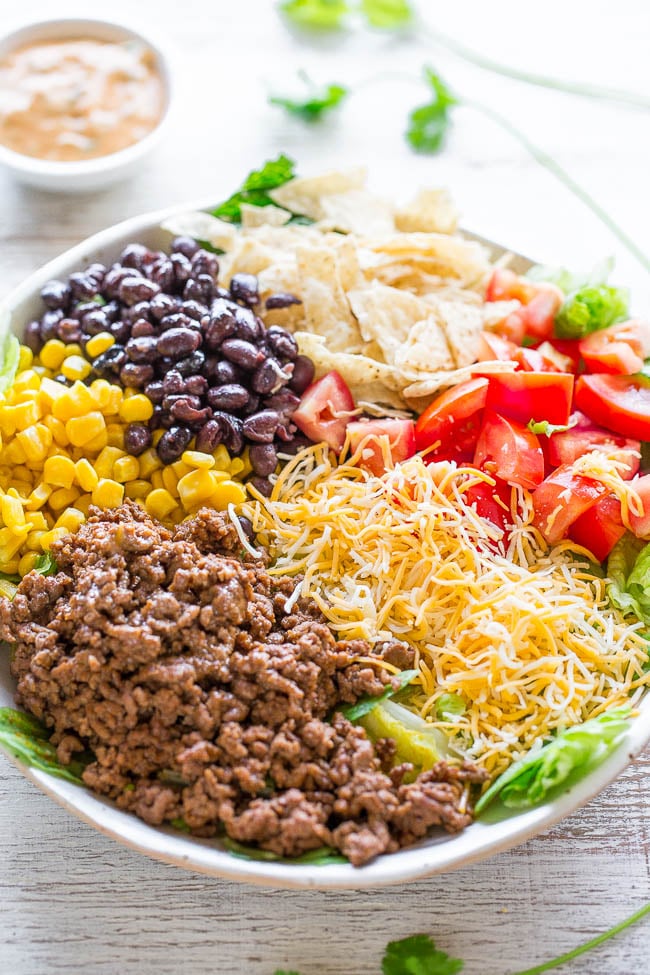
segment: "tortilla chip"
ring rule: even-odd
[[[269,192],[269,195],[277,205],[315,220],[322,220],[325,216],[321,198],[344,193],[350,190],[358,190],[364,187],[366,180],[366,170],[362,166],[343,172],[334,171],[317,176],[296,178]]]
[[[241,215],[241,224],[244,229],[254,228],[266,225],[275,226],[284,226],[291,218],[291,213],[284,209],[271,205],[263,207],[242,203],[240,207]]]
[[[378,240],[364,240],[364,244],[373,256],[368,269],[378,270],[392,264],[410,266],[423,273],[460,280],[465,286],[482,281],[489,268],[487,252],[483,246],[474,241],[465,240],[462,236],[415,232],[398,234]]]
[[[442,390],[470,379],[476,373],[504,373],[513,372],[517,366],[514,362],[490,360],[451,371],[440,372],[427,376],[423,376],[404,388],[403,395],[408,402],[415,407],[415,402],[430,397]]]
[[[344,352],[334,352],[327,347],[322,337],[316,336],[310,332],[296,332],[295,336],[301,353],[310,357],[316,368],[317,379],[335,369],[347,383],[356,401],[368,401],[399,409],[406,405],[401,393],[402,380],[393,367],[376,361],[360,354],[351,354]]]
[[[337,268],[336,253],[330,248],[303,245],[296,248],[297,267],[300,280],[300,293],[304,306],[304,317],[306,329],[325,338],[331,351],[355,353],[361,350],[362,339],[356,320],[353,316],[346,296],[342,288]]]
[[[455,301],[443,301],[429,295],[428,302],[433,305],[435,315],[446,336],[456,367],[462,367],[477,361],[480,345],[480,335],[484,327],[482,310],[476,306]]]
[[[162,224],[162,228],[174,236],[188,236],[198,240],[207,242],[217,249],[227,251],[234,243],[238,235],[237,227],[202,211],[192,211],[173,215],[165,220]]]
[[[440,325],[438,317],[435,313],[430,313],[428,317],[413,325],[406,340],[399,345],[395,352],[394,363],[403,375],[411,380],[419,378],[423,374],[431,374],[443,370],[453,369],[455,364],[444,333]]]
[[[361,269],[355,236],[327,235],[326,240],[332,243],[335,249],[337,270],[341,286],[346,293],[355,288],[362,286],[365,282]]]
[[[387,202],[375,196],[365,189],[358,189],[322,197],[321,204],[324,215],[318,225],[325,228],[371,236],[390,235],[395,229],[392,206]]]
[[[458,213],[446,189],[421,189],[410,203],[396,211],[394,220],[396,228],[403,232],[436,232],[450,235],[456,231],[458,223]]]

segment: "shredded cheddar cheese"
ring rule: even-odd
[[[529,493],[513,489],[512,506],[514,526],[507,543],[500,529],[478,515],[466,492],[480,481],[492,482],[487,474],[445,463],[428,465],[416,456],[377,478],[347,464],[335,466],[323,445],[304,450],[281,471],[269,500],[260,495],[242,508],[274,560],[271,574],[303,576],[297,592],[313,597],[341,639],[364,638],[372,642],[394,638],[405,640],[415,649],[420,678],[414,700],[422,715],[453,736],[454,743],[495,776],[542,737],[622,703],[634,704],[650,681],[645,669],[649,647],[640,632],[643,624],[631,622],[607,604],[604,580],[596,574],[586,552],[564,542],[550,549],[532,524],[532,502]],[[461,694],[467,710],[452,723],[436,721],[436,701],[447,693]],[[613,470],[604,457],[593,457],[590,469]]]

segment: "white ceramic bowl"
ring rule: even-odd
[[[641,750],[650,739],[650,694],[626,737],[608,759],[589,774],[569,784],[550,803],[516,814],[495,808],[460,834],[435,836],[411,848],[381,857],[359,869],[346,864],[318,866],[243,860],[220,848],[219,842],[194,839],[176,831],[154,828],[84,789],[12,760],[31,782],[80,819],[132,849],[168,863],[209,875],[267,886],[294,888],[363,888],[400,883],[455,869],[511,848],[540,833],[579,808],[605,788]],[[170,235],[160,229],[160,222],[172,213],[195,208],[183,206],[128,220],[89,238],[35,272],[6,299],[0,312],[9,311],[12,329],[20,336],[22,325],[42,311],[38,291],[50,278],[63,278],[91,261],[111,262],[128,242],[137,241],[156,248],[169,244]],[[0,652],[0,707],[13,705],[14,683],[9,675],[8,656]],[[520,259],[519,268],[523,271],[530,262]],[[493,244],[497,253],[504,250]]]
[[[171,61],[158,42],[128,27],[112,22],[93,19],[61,18],[29,24],[0,37],[0,59],[16,48],[29,43],[67,38],[90,38],[103,41],[115,41],[138,40],[154,52],[164,89],[164,109],[159,123],[149,134],[136,143],[115,153],[92,159],[68,162],[39,159],[18,153],[0,143],[0,163],[23,183],[50,191],[71,193],[86,192],[103,188],[132,174],[151,154],[157,146],[168,122],[172,100]]]

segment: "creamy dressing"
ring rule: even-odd
[[[138,142],[154,129],[162,117],[164,106],[164,89],[153,52],[138,41],[112,43],[89,39],[67,39],[31,44],[15,50],[0,60],[0,143],[24,155],[55,161],[76,161],[109,155]]]

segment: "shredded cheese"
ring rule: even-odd
[[[420,676],[414,699],[422,715],[454,736],[454,742],[494,776],[551,731],[583,721],[614,705],[636,702],[649,682],[647,642],[640,634],[642,627],[608,606],[605,580],[596,575],[586,554],[563,542],[549,550],[532,522],[532,506],[529,493],[513,488],[511,508],[514,526],[507,542],[500,529],[478,515],[466,492],[481,481],[491,482],[486,473],[445,463],[428,465],[417,456],[376,478],[348,464],[336,466],[322,444],[299,453],[282,471],[268,500],[259,495],[242,508],[273,558],[272,574],[301,576],[299,593],[313,597],[341,639],[364,638],[372,642],[393,638],[405,640],[415,649]],[[437,700],[445,693],[460,693],[467,705],[465,713],[450,722],[435,721]],[[603,454],[592,460],[589,471],[607,468]]]

